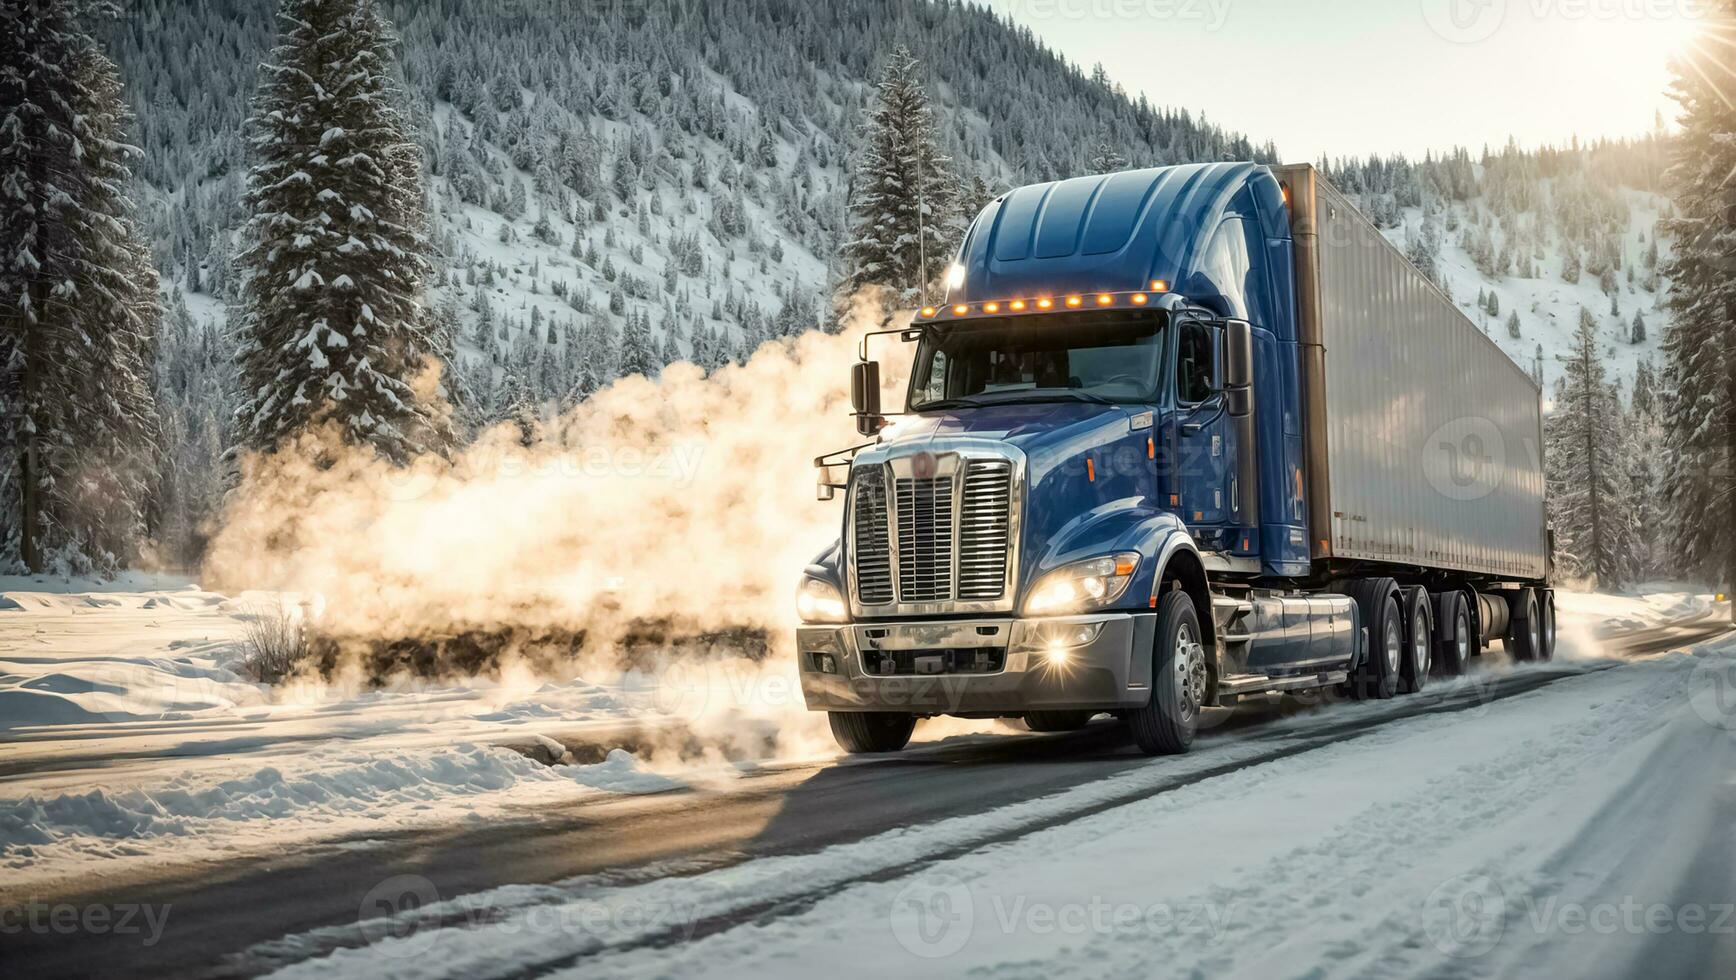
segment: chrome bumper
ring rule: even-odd
[[[828,711],[906,711],[922,714],[1021,714],[1027,710],[1118,709],[1145,704],[1149,696],[1155,615],[1116,613],[1035,619],[982,619],[805,626],[797,630],[798,666],[807,708]],[[985,672],[881,673],[879,665],[883,660],[922,661],[919,669],[942,669],[943,650],[965,660],[999,654],[999,668]],[[1087,642],[1066,647],[1063,659],[1050,656],[1053,640],[1084,625],[1096,625],[1099,631]]]

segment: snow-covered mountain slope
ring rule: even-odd
[[[1618,273],[1613,294],[1616,313],[1612,312],[1612,294],[1605,292],[1597,277],[1583,274],[1572,284],[1562,279],[1563,254],[1559,242],[1546,247],[1531,276],[1487,276],[1461,242],[1452,235],[1443,244],[1437,261],[1444,287],[1469,318],[1478,324],[1518,365],[1542,376],[1546,406],[1563,369],[1560,357],[1568,353],[1582,307],[1593,315],[1610,379],[1620,385],[1624,398],[1630,395],[1639,362],[1649,359],[1654,370],[1662,365],[1661,340],[1668,313],[1663,309],[1665,281],[1651,277],[1643,259],[1666,202],[1661,196],[1625,188],[1620,195],[1629,210],[1627,228],[1620,238],[1637,273],[1632,281]],[[1409,208],[1403,212],[1404,225],[1382,231],[1400,249],[1423,221],[1421,208]],[[1479,294],[1496,296],[1495,315],[1477,303]],[[1635,342],[1633,328],[1636,312],[1646,327],[1645,338]],[[1517,313],[1519,336],[1511,336],[1508,318]],[[1660,246],[1662,255],[1668,256],[1667,246]]]

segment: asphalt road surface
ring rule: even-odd
[[[22,977],[87,976],[251,976],[309,955],[305,945],[279,953],[272,944],[282,936],[318,930],[335,946],[367,941],[358,923],[371,891],[396,875],[419,875],[445,899],[508,884],[619,883],[694,872],[766,856],[810,852],[893,829],[1032,800],[1135,768],[1167,765],[1136,753],[1120,726],[1105,717],[1082,731],[1054,735],[990,736],[953,739],[890,756],[766,768],[738,779],[728,791],[686,790],[649,796],[603,797],[478,825],[419,830],[309,846],[270,859],[166,871],[156,879],[104,882],[39,901],[80,906],[148,904],[169,910],[159,942],[146,946],[138,934],[59,936],[26,931],[0,937],[0,974]],[[1335,719],[1331,711],[1290,700],[1214,713],[1196,746],[1201,751],[1229,739],[1256,748],[1218,766],[1188,769],[1154,791],[1160,793],[1326,746],[1417,714],[1465,712],[1548,685],[1568,685],[1608,664],[1546,664],[1482,676],[1476,683],[1441,686]],[[1684,647],[1729,631],[1729,622],[1707,616],[1660,627],[1628,630],[1601,637],[1607,651],[1630,657]],[[653,944],[714,932],[748,919],[786,914],[824,896],[817,890],[697,923],[696,932],[644,940]],[[1009,838],[1106,810],[1154,792],[1147,783],[1125,798],[1111,795],[1005,832]],[[885,878],[911,869],[879,868],[870,874]],[[960,846],[967,850],[996,842],[993,835]],[[553,961],[528,972],[574,965]],[[1277,724],[1307,714],[1309,724]]]

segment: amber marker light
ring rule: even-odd
[[[961,316],[968,312],[968,306],[964,304],[957,304],[952,307],[952,313],[956,316]]]
[[[1113,295],[1105,293],[1097,295],[1097,301],[1098,305],[1103,306],[1111,305],[1113,301]]]
[[[1049,298],[1045,297],[1038,300],[1037,304],[1040,309],[1046,310],[1051,308],[1054,302]]]
[[[985,313],[997,313],[999,310],[999,304],[995,302],[989,302],[984,304],[983,308]]]
[[[1136,293],[1131,296],[1131,302],[1135,305],[1146,305],[1148,298],[1145,293]]]
[[[1010,305],[1010,309],[1016,312],[1025,310],[1027,305],[1025,301],[1021,300],[1013,300]]]
[[[1079,307],[1082,303],[1082,296],[1074,295],[1066,297],[1065,303],[1069,307]]]
[[[935,307],[924,307],[919,312],[920,317],[929,318],[934,317],[937,311]]]
[[[1151,281],[1151,292],[1166,292],[1170,286],[1166,280],[1156,279]]]

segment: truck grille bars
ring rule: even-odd
[[[1011,544],[1013,466],[1010,460],[929,456],[913,466],[904,458],[888,464],[863,467],[855,477],[851,520],[856,600],[866,607],[893,603],[992,602],[1005,597]]]

